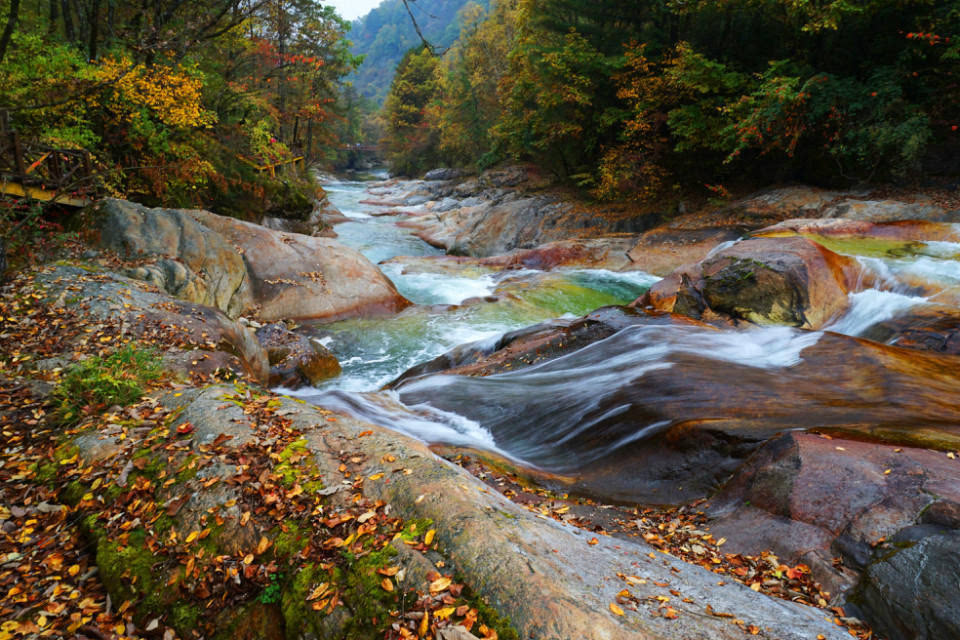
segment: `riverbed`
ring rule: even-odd
[[[875,387],[911,385],[911,371],[890,374],[886,367],[863,364],[876,356],[857,341],[838,338],[866,336],[876,324],[932,305],[956,307],[960,298],[960,244],[938,241],[905,243],[891,248],[856,242],[834,243],[833,250],[856,259],[870,284],[850,294],[850,309],[817,332],[776,326],[720,331],[712,327],[638,326],[544,364],[482,378],[436,375],[421,378],[392,391],[380,390],[407,370],[468,342],[487,349],[505,333],[554,319],[572,319],[608,305],[626,305],[639,298],[658,278],[640,271],[615,272],[597,269],[557,269],[550,271],[429,268],[412,259],[443,254],[398,224],[410,213],[368,203],[384,189],[380,183],[340,181],[325,184],[331,203],[351,220],[335,227],[339,240],[375,262],[414,305],[396,316],[362,318],[300,328],[326,345],[341,361],[344,374],[319,388],[294,392],[301,398],[397,429],[431,444],[447,444],[490,450],[532,468],[574,475],[588,468],[624,463],[642,442],[658,438],[678,424],[732,423],[756,437],[782,429],[851,428],[865,421],[883,426],[910,418],[916,424],[934,425],[960,418],[956,412],[918,402],[889,406],[889,397],[875,392]],[[860,367],[859,379],[848,383],[850,365]],[[403,191],[405,184],[392,183],[390,189]]]

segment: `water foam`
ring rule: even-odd
[[[850,308],[846,314],[825,328],[830,331],[852,336],[860,336],[870,327],[878,323],[889,320],[910,310],[929,303],[927,298],[908,295],[892,291],[873,289],[849,294]]]

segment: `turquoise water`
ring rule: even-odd
[[[410,230],[395,225],[403,216],[373,216],[380,208],[360,201],[376,198],[368,192],[369,182],[334,182],[324,185],[331,203],[352,220],[335,226],[339,241],[359,251],[376,264],[399,257],[380,268],[415,305],[397,316],[353,319],[330,324],[307,326],[302,329],[323,342],[341,361],[344,371],[341,377],[324,385],[323,390],[368,391],[378,389],[411,367],[435,357],[460,344],[497,338],[504,333],[554,318],[581,316],[601,306],[630,303],[645,292],[657,278],[641,272],[622,273],[585,269],[491,273],[469,268],[459,272],[424,272],[421,264],[416,272],[405,273],[402,256],[419,257],[444,253],[412,235]]]

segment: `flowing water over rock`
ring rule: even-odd
[[[951,226],[912,229],[904,241],[884,227],[875,238],[776,231],[772,236],[807,235],[840,255],[827,260],[844,265],[848,300],[818,332],[778,326],[726,329],[654,320],[642,314],[576,348],[539,362],[536,348],[518,365],[497,363],[478,376],[429,374],[430,367],[399,383],[396,391],[373,393],[405,371],[453,349],[479,360],[504,347],[503,334],[554,318],[576,318],[603,306],[629,304],[658,279],[643,273],[561,268],[548,272],[485,268],[475,263],[453,269],[447,264],[431,272],[431,261],[413,259],[440,253],[395,224],[416,207],[388,211],[364,202],[373,195],[390,197],[405,186],[338,183],[328,186],[331,201],[353,220],[336,227],[341,240],[376,261],[392,259],[382,268],[414,306],[391,318],[366,318],[303,328],[341,357],[344,375],[319,389],[298,392],[301,397],[395,428],[430,443],[455,445],[491,451],[535,469],[565,476],[580,490],[612,499],[678,502],[709,494],[761,443],[783,430],[822,429],[923,443],[956,441],[960,418],[960,362],[952,357],[917,353],[856,339],[883,325],[953,303],[960,280],[960,245],[949,242],[957,232]],[[761,240],[762,248],[791,243]]]
[[[396,224],[404,214],[382,215],[384,208],[363,203],[372,196],[365,182],[341,182],[325,185],[330,200],[350,221],[335,226],[339,242],[358,250],[375,263],[403,256],[382,266],[384,273],[393,281],[400,293],[417,305],[394,317],[355,319],[332,324],[305,326],[302,330],[318,339],[342,360],[344,375],[321,388],[355,391],[374,391],[415,365],[431,359],[460,344],[497,338],[507,332],[560,316],[577,317],[604,305],[627,304],[640,296],[657,278],[641,272],[620,273],[594,269],[559,269],[550,272],[469,268],[453,272],[439,267],[429,272],[421,266],[408,270],[402,257],[419,257],[443,254]]]

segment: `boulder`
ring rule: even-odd
[[[384,275],[362,255],[330,239],[276,231],[257,225],[199,210],[152,209],[121,200],[106,199],[87,212],[94,241],[128,259],[142,259],[145,263],[130,270],[131,275],[155,284],[171,294],[189,301],[216,306],[233,317],[258,309],[261,318],[268,322],[284,319],[330,319],[375,312],[394,312],[409,305]]]
[[[905,348],[949,354],[960,355],[960,315],[954,307],[929,305],[876,323],[861,335],[865,338]]]
[[[876,222],[839,218],[841,219],[791,219],[751,233],[756,237],[781,237],[799,235],[816,239],[825,239],[902,242],[911,243],[931,241],[960,242],[960,231],[953,225],[940,222],[932,222],[921,220],[908,220],[889,222]]]
[[[231,370],[260,382],[268,381],[269,366],[266,353],[249,329],[228,317],[217,308],[175,299],[146,283],[109,272],[94,272],[76,267],[59,266],[39,274],[37,279],[46,290],[52,304],[69,308],[79,306],[91,321],[119,321],[123,332],[166,349],[165,359],[172,369],[186,373],[212,373],[218,369]]]
[[[919,526],[904,531],[892,540],[894,548],[886,548],[866,570],[855,598],[855,603],[874,626],[878,633],[891,640],[935,640],[960,637],[960,592],[957,588],[957,577],[960,573],[960,529],[933,526]]]
[[[627,254],[634,268],[656,275],[665,276],[684,265],[695,263],[704,259],[712,252],[722,245],[736,241],[744,235],[745,231],[739,228],[674,229],[667,227],[658,227],[643,234]]]
[[[829,204],[842,195],[841,193],[808,186],[798,185],[794,186],[771,189],[749,196],[730,205],[730,209],[740,210],[758,217],[776,217],[782,219],[820,217],[820,212]]]
[[[151,260],[148,264],[131,270],[131,276],[151,282],[173,295],[189,301],[217,307],[234,318],[253,306],[253,298],[243,258],[225,238],[198,222],[188,211],[150,208],[136,203],[110,198],[96,204],[85,212],[86,230],[94,243],[116,252],[122,258],[130,260],[143,259]]]
[[[427,172],[422,179],[429,181],[445,181],[454,180],[462,177],[463,172],[457,169],[445,168],[438,168]]]
[[[204,226],[222,235],[243,256],[255,302],[259,307],[259,317],[267,323],[283,319],[332,319],[372,313],[391,313],[401,310],[410,304],[375,266],[359,253],[331,239],[272,231],[257,225],[203,211],[193,211],[190,215]]]
[[[888,222],[906,220],[916,220],[946,222],[957,222],[956,212],[951,214],[945,209],[932,203],[929,199],[921,197],[916,202],[907,202],[895,200],[862,200],[848,199],[837,202],[825,208],[822,214],[823,218],[841,218],[859,221],[874,222]]]
[[[791,433],[772,440],[756,452],[710,502],[711,530],[717,537],[726,537],[729,552],[754,554],[769,549],[790,564],[801,562],[814,568],[816,577],[839,599],[856,583],[858,575],[871,560],[875,547],[921,521],[929,511],[946,514],[960,503],[960,466],[942,452],[880,443],[831,438],[811,433]],[[834,557],[843,557],[842,566],[832,562]],[[940,521],[951,521],[947,514]]]
[[[257,339],[267,352],[270,364],[269,385],[294,389],[307,385],[314,385],[339,375],[341,371],[340,364],[333,354],[317,341],[291,331],[281,324],[276,323],[260,327],[256,332]]]
[[[808,239],[796,238],[759,238],[749,239],[720,250],[698,264],[681,268],[652,287],[646,295],[634,304],[663,311],[682,313],[695,318],[718,316],[737,322],[744,321],[761,325],[784,325],[815,329],[824,327],[828,322],[842,314],[849,306],[848,295],[859,281],[860,267],[855,260],[835,253]]]

